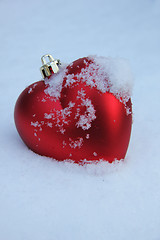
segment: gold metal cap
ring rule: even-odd
[[[59,70],[60,60],[56,60],[49,54],[45,54],[47,55],[43,55],[41,59],[43,65],[41,66],[40,71],[42,75],[43,79],[52,75],[52,73],[57,73]],[[48,61],[45,60],[48,58]]]

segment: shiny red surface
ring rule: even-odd
[[[88,161],[100,160],[101,159],[112,163],[115,159],[124,159],[126,154],[130,138],[132,121],[132,114],[127,114],[126,107],[132,112],[132,108],[131,99],[127,102],[126,106],[121,102],[111,93],[100,93],[96,88],[91,88],[84,83],[73,84],[71,87],[65,87],[65,78],[60,99],[55,101],[55,99],[46,94],[44,91],[47,87],[43,81],[40,81],[31,85],[23,91],[16,102],[15,111],[15,123],[20,136],[24,142],[30,149],[39,154],[61,160],[70,159],[77,163],[81,163],[85,158]],[[81,89],[85,90],[86,95],[91,101],[95,110],[96,119],[91,122],[91,127],[86,130],[76,126],[76,117],[77,108],[80,108],[81,115],[85,112],[86,108],[81,106],[81,99],[77,100],[76,99],[77,92]],[[75,61],[72,68],[68,67],[69,71],[74,72],[80,71],[83,66],[83,59]],[[75,104],[70,114],[67,116],[63,116],[62,112],[72,100]],[[47,117],[51,114],[52,118]],[[76,68],[77,65],[81,67]]]

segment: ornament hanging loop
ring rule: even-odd
[[[45,54],[47,55],[43,55],[41,59],[42,63],[42,65],[40,69],[40,71],[44,80],[46,77],[50,77],[53,73],[57,73],[59,70],[60,60],[56,60],[49,54]]]

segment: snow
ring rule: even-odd
[[[0,108],[1,113],[0,124],[0,240],[31,240],[35,239],[44,240],[73,240],[94,240],[98,239],[123,240],[156,240],[160,239],[160,163],[159,159],[160,153],[160,123],[159,100],[160,79],[159,67],[160,49],[159,45],[160,39],[159,27],[160,21],[160,0],[129,1],[125,0],[75,1],[71,0],[67,1],[36,1],[21,1],[17,0],[13,1],[0,1],[1,49],[1,80],[0,97],[1,101]],[[133,101],[133,124],[131,140],[125,162],[111,164],[103,163],[83,166],[79,166],[68,162],[58,162],[34,153],[25,146],[19,137],[15,128],[13,116],[15,103],[22,90],[28,85],[40,79],[40,57],[49,52],[53,57],[69,63],[81,57],[92,55],[128,59],[134,76]]]
[[[50,96],[56,101],[56,100],[61,98],[61,92],[63,83],[65,87],[70,87],[75,84],[80,82],[84,83],[90,87],[98,90],[103,93],[110,92],[117,98],[125,104],[126,104],[131,97],[132,93],[133,83],[133,77],[128,61],[121,58],[101,57],[95,55],[93,56],[89,56],[85,59],[80,61],[84,61],[84,67],[77,73],[68,72],[68,68],[71,69],[73,65],[73,63],[61,65],[58,72],[52,75],[49,79],[45,77],[45,82],[48,87],[45,89],[45,93]],[[68,125],[66,118],[76,111],[75,118],[78,121],[74,124],[79,128],[80,127],[84,130],[88,130],[91,126],[92,121],[96,120],[96,111],[92,103],[91,99],[87,98],[85,90],[81,88],[77,93],[74,100],[75,102],[69,102],[68,106],[61,110],[55,113],[45,114],[44,118],[51,119],[51,118],[59,123],[62,122],[62,125]],[[85,113],[81,115],[80,111],[84,106],[86,109]],[[127,114],[131,114],[130,109],[126,107]],[[65,128],[59,130],[64,134]],[[75,103],[80,100],[78,107]],[[65,80],[65,85],[64,82],[64,78]],[[76,67],[80,67],[79,65]],[[29,91],[30,94],[30,88]]]
[[[63,109],[59,110],[56,110],[54,108],[52,113],[45,113],[44,115],[44,119],[50,119],[54,120],[55,126],[59,127],[57,131],[62,132],[60,133],[64,134],[66,130],[65,126],[69,124],[69,119],[67,118],[72,112],[72,110],[75,104],[70,101],[68,105],[69,106]],[[52,123],[50,122],[49,122],[46,124],[50,127],[52,127]]]
[[[110,88],[110,92],[114,94],[115,96],[119,97],[121,96],[124,101],[128,101],[128,99],[132,96],[133,82],[133,77],[131,69],[128,61],[124,59],[120,58],[102,57],[96,57],[98,56],[90,58],[94,60],[95,65],[97,65],[99,69],[98,72],[98,77],[100,77],[96,79],[97,84],[97,88],[103,92],[106,92]],[[102,88],[101,84],[103,78],[108,79],[108,84],[102,84],[104,85]]]
[[[79,117],[78,121],[76,123],[77,128],[80,127],[84,130],[88,130],[91,126],[92,121],[96,119],[96,114],[95,116],[96,110],[95,112],[94,106],[89,98],[86,98],[86,95],[82,89],[80,90],[82,91],[78,91],[77,98],[80,98],[81,100],[81,104],[82,108],[84,105],[86,108],[85,112],[83,113],[85,114],[80,114],[78,110],[80,110],[80,108],[77,108],[77,112],[75,116],[75,120],[76,119]]]
[[[133,76],[130,67],[129,63],[127,60],[120,58],[105,57],[95,56],[88,56],[89,57],[87,58],[93,62],[89,64],[84,60],[86,67],[82,69],[80,73],[75,74],[68,74],[66,77],[64,73],[64,75],[66,79],[66,83],[65,86],[69,86],[73,84],[77,81],[81,81],[86,83],[88,86],[97,88],[99,90],[103,93],[110,91],[112,93],[118,98],[122,98],[123,101],[126,102],[128,101],[132,94],[133,82]],[[66,72],[68,71],[63,70]]]
[[[67,64],[62,63],[60,67],[59,66],[59,71],[54,75],[50,77],[52,78],[45,78],[45,83],[49,86],[45,89],[45,93],[53,97],[54,97],[55,100],[59,98],[60,96],[60,95],[62,88],[63,79],[65,75],[66,69]]]

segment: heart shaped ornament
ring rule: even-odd
[[[26,145],[33,151],[41,155],[50,157],[60,161],[69,160],[81,164],[102,161],[100,160],[111,162],[118,160],[124,159],[128,148],[131,133],[132,121],[132,105],[131,101],[132,83],[132,75],[128,64],[125,60],[120,59],[92,56],[81,58],[68,65],[62,64],[58,61],[53,59],[51,55],[46,55],[42,57],[43,66],[41,68],[41,72],[44,79],[33,84],[26,88],[20,95],[16,103],[14,112],[15,122],[19,134]],[[45,61],[49,58],[49,62]]]

